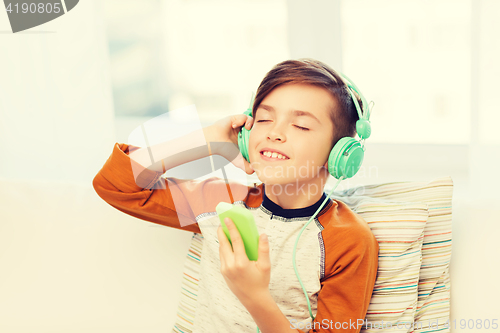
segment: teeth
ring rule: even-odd
[[[263,155],[264,155],[271,158],[286,159],[286,157],[278,153],[274,152],[265,151],[264,153],[263,151]]]

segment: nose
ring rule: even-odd
[[[272,125],[268,133],[268,138],[272,141],[278,141],[285,142],[286,140],[285,129],[283,128],[287,125],[285,124],[280,124],[276,122],[275,125]]]

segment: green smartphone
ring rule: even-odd
[[[219,217],[223,230],[232,246],[230,234],[224,221],[225,217],[229,217],[237,228],[241,236],[248,259],[252,261],[257,261],[258,259],[259,233],[253,216],[250,211],[242,207],[225,202],[220,202],[216,207],[216,211]]]

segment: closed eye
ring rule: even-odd
[[[309,131],[309,129],[307,128],[302,127],[295,125],[294,126],[301,130],[305,131]],[[261,122],[266,122],[271,120],[259,120],[255,122],[258,122],[256,123]]]

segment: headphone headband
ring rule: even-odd
[[[349,92],[358,112],[359,119],[364,119],[369,120],[370,118],[370,113],[369,104],[359,89],[347,76],[342,73],[339,72],[340,75],[344,80],[346,84],[349,89]],[[356,97],[353,92],[353,91],[357,93],[361,100],[364,107],[360,107],[359,103]]]
[[[347,86],[352,99],[358,113],[359,119],[356,123],[356,130],[362,142],[366,139],[371,135],[371,127],[369,119],[370,117],[370,111],[369,104],[359,89],[348,77],[341,73],[339,73],[342,78]],[[355,91],[362,101],[363,107],[360,106],[358,100],[354,94]],[[364,143],[363,148],[364,150]]]

